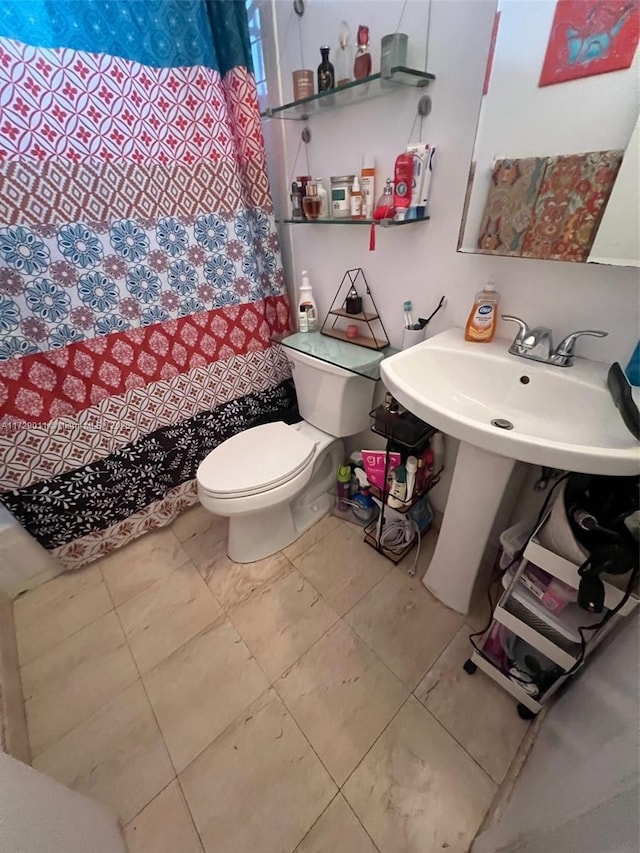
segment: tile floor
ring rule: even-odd
[[[173,523],[77,573],[63,575],[15,600],[15,620],[34,767],[114,808],[120,816],[130,853],[457,853],[467,850],[528,727],[516,715],[513,701],[479,671],[472,679],[460,670],[468,652],[469,624],[432,598],[421,583],[365,546],[359,529],[329,516],[276,556],[244,567],[226,557],[226,523],[196,506]],[[418,573],[424,573],[435,541],[432,534],[424,539]],[[486,615],[477,611],[466,621],[474,626]]]

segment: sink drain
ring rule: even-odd
[[[496,427],[501,429],[508,430],[513,429],[513,423],[506,419],[501,418],[491,419],[491,424]]]

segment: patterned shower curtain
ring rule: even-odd
[[[200,460],[223,439],[259,422],[278,418],[294,401],[288,366],[269,336],[288,330],[289,312],[270,195],[244,4],[233,0],[2,0],[0,7],[0,500],[30,533],[69,567],[78,567],[160,525],[197,500],[194,477]]]

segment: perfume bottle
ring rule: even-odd
[[[298,184],[295,180],[291,185],[291,191],[290,195],[291,201],[292,219],[303,219],[302,202],[302,196]]]
[[[322,46],[320,49],[322,60],[317,70],[318,92],[327,91],[335,87],[335,77],[334,66],[329,60],[330,46]]]
[[[317,186],[315,183],[308,183],[306,189],[306,194],[302,200],[303,211],[307,219],[311,220],[315,220],[319,218],[321,207],[321,200],[318,195]]]
[[[357,47],[356,56],[354,64],[354,75],[355,79],[362,79],[371,74],[372,63],[369,47],[369,27],[362,25],[358,26],[357,43]]]
[[[351,37],[348,24],[342,20],[335,60],[335,71],[336,85],[341,86],[350,82],[353,78],[352,74],[353,66],[353,54],[350,42]]]
[[[374,220],[378,221],[384,219],[393,219],[395,215],[394,192],[394,185],[392,179],[387,178],[382,195],[378,199],[376,203],[373,215]]]

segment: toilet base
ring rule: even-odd
[[[230,515],[227,552],[230,559],[237,563],[248,563],[267,558],[290,545],[314,524],[328,514],[335,501],[333,490],[338,465],[342,463],[344,451],[342,440],[334,440],[316,461],[311,479],[303,491],[290,501],[277,504],[254,513]]]
[[[249,563],[269,557],[291,544],[310,527],[328,513],[332,502],[329,495],[329,501],[319,500],[315,512],[309,513],[301,526],[295,524],[291,505],[278,506],[254,514],[233,516],[230,520],[227,551],[230,559],[237,563]]]

